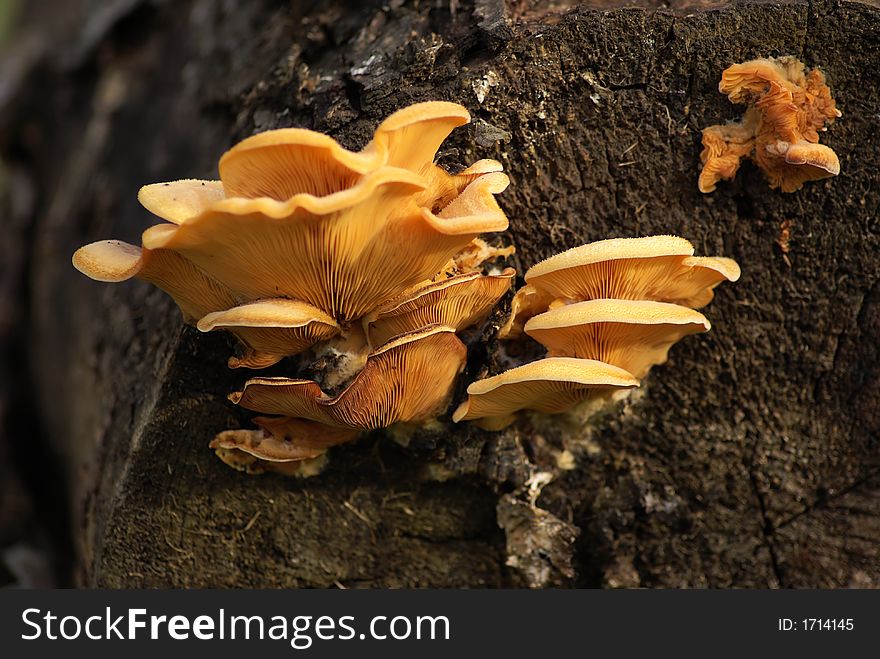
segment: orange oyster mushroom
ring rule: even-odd
[[[723,72],[719,88],[732,102],[749,104],[749,108],[741,121],[733,124],[710,126],[703,130],[702,170],[698,188],[705,193],[713,191],[718,181],[733,179],[742,158],[751,157],[767,176],[771,188],[779,188],[784,192],[792,192],[801,188],[804,182],[837,175],[840,171],[839,158],[829,147],[818,144],[819,133],[840,116],[823,73],[817,69],[807,72],[803,64],[793,56],[755,60],[731,66]]]
[[[441,324],[460,330],[483,322],[497,302],[510,288],[515,272],[511,267],[496,275],[482,275],[476,271],[455,276],[428,284],[389,302],[364,317],[365,331],[370,345],[380,345],[397,335],[409,332],[428,325]]]
[[[448,402],[456,377],[465,364],[466,349],[451,327],[436,325],[394,338],[370,354],[364,367],[338,395],[328,397],[314,381],[274,377],[249,379],[242,390],[229,396],[233,402],[252,411],[281,416],[256,418],[259,430],[230,430],[219,433],[210,446],[228,451],[242,451],[260,459],[272,462],[294,461],[315,458],[333,445],[351,440],[363,431],[381,428],[400,422],[422,422],[439,414]]]
[[[497,160],[481,160],[453,175],[432,162],[439,146],[454,128],[470,121],[466,109],[451,102],[420,103],[394,113],[378,126],[370,143],[360,151],[349,151],[328,136],[296,128],[265,132],[245,139],[221,156],[218,181],[190,179],[144,186],[137,196],[144,207],[165,221],[144,231],[141,248],[112,240],[87,245],[74,253],[73,264],[88,276],[103,281],[121,281],[135,277],[154,283],[173,296],[188,322],[202,331],[225,330],[238,337],[244,354],[229,359],[229,367],[263,368],[313,347],[320,361],[333,365],[322,374],[324,386],[347,385],[336,397],[324,394],[316,381],[255,377],[232,399],[241,406],[278,417],[257,417],[258,430],[230,430],[217,435],[211,445],[225,463],[248,472],[301,473],[300,464],[318,459],[329,446],[354,439],[360,432],[399,422],[422,422],[441,412],[464,362],[465,347],[454,333],[484,319],[513,279],[513,270],[483,276],[483,263],[514,252],[512,247],[491,247],[476,236],[507,229],[508,220],[494,198],[510,183]]]
[[[563,356],[597,360],[622,368],[639,379],[644,378],[651,367],[665,362],[671,346],[686,335],[709,331],[711,324],[700,312],[680,305],[644,300],[596,299],[555,308],[532,318],[525,325],[525,333],[546,347],[550,357]]]
[[[639,238],[622,238],[597,241],[556,254],[530,268],[525,274],[526,286],[516,292],[508,321],[499,333],[502,338],[514,338],[521,333],[523,324],[528,318],[559,305],[586,300],[608,298],[631,300],[649,300],[672,303],[697,309],[709,303],[714,295],[713,289],[724,281],[737,281],[741,270],[733,259],[721,257],[693,257],[694,247],[688,240],[674,236],[651,236]]]
[[[392,114],[376,130],[372,140],[361,152],[348,151],[328,136],[302,129],[273,130],[245,139],[220,158],[220,181],[187,180],[144,186],[138,196],[143,206],[168,222],[144,231],[141,248],[115,242],[112,249],[95,242],[74,254],[74,265],[96,279],[119,281],[135,276],[152,282],[172,294],[184,313],[185,320],[204,329],[230,329],[244,342],[245,357],[229,360],[232,365],[259,367],[327,338],[334,323],[343,334],[351,324],[401,293],[436,277],[483,232],[505,230],[508,222],[493,196],[507,188],[508,180],[497,161],[483,160],[454,175],[433,164],[434,153],[452,129],[470,120],[466,109],[450,102],[419,103]],[[255,328],[245,326],[253,302],[284,299],[314,308],[324,315],[319,325],[273,325],[263,316]],[[157,275],[146,262],[174,260]],[[132,262],[142,259],[142,265],[122,268],[118,262]]]
[[[319,309],[299,301],[281,298],[277,299],[264,299],[222,311],[209,313],[200,319],[196,325],[199,330],[205,332],[220,328],[228,330],[236,336],[245,347],[245,354],[242,358],[230,357],[228,364],[231,368],[245,367],[252,368],[265,368],[278,362],[285,356],[298,353],[316,343],[331,338],[341,331],[340,326],[329,316]]]
[[[635,377],[623,369],[600,361],[565,357],[553,357],[535,361],[473,383],[467,389],[468,397],[454,412],[453,421],[477,420],[478,425],[488,430],[500,430],[514,421],[516,413],[521,410],[531,410],[551,414],[562,413],[579,403],[609,398],[616,393],[637,387],[639,383]]]
[[[354,321],[400,292],[431,277],[480,232],[506,230],[508,222],[493,196],[506,188],[509,179],[499,172],[478,178],[437,214],[412,202],[413,193],[424,189],[420,177],[405,170],[383,168],[366,176],[355,188],[321,198],[300,194],[287,201],[232,199],[219,202],[210,210],[178,226],[170,224],[153,226],[144,233],[143,244],[150,249],[171,249],[190,260],[209,275],[249,300],[267,297],[289,297],[318,307],[341,323]]]

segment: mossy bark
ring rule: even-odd
[[[46,441],[65,468],[69,503],[79,554],[79,583],[100,586],[495,586],[514,585],[776,587],[880,586],[880,255],[880,186],[873,158],[880,150],[880,10],[850,2],[742,3],[692,13],[639,9],[548,11],[495,1],[458,2],[454,16],[445,3],[300,2],[115,2],[79,18],[84,30],[34,46],[4,102],[3,158],[27,176],[37,193],[28,235],[27,331],[21,334],[34,399],[32,437],[12,436],[11,441]],[[400,106],[427,99],[455,100],[467,106],[475,119],[443,145],[439,162],[453,168],[483,157],[501,159],[513,183],[499,199],[509,218],[517,272],[561,249],[608,237],[674,233],[692,240],[699,254],[733,256],[744,268],[741,281],[723,286],[706,312],[714,329],[674,346],[667,364],[652,371],[638,395],[588,426],[529,418],[499,434],[444,422],[444,430],[416,433],[405,448],[381,431],[331,451],[329,469],[309,480],[239,475],[216,459],[206,445],[215,432],[248,421],[224,397],[247,377],[224,367],[232,341],[184,327],[168,298],[144,284],[101,285],[73,272],[69,256],[81,243],[111,237],[135,242],[151,220],[134,199],[141,183],[214,174],[217,157],[233,142],[257,130],[295,125],[329,132],[351,149],[362,146],[379,120]],[[751,164],[709,196],[697,192],[701,127],[735,117],[741,112],[716,90],[725,66],[758,56],[792,54],[825,72],[844,116],[821,138],[840,155],[842,174],[789,195],[771,190]],[[465,381],[480,377],[493,362],[492,323],[472,345]]]

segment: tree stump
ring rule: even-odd
[[[29,387],[33,404],[12,410],[7,441],[47,445],[65,473],[53,490],[57,506],[69,506],[77,550],[78,584],[107,587],[482,587],[486,586],[799,587],[880,586],[880,186],[873,158],[880,150],[880,10],[854,2],[740,2],[709,10],[565,7],[494,0],[383,3],[234,1],[39,3],[2,89],[2,160],[33,189],[35,202],[22,214],[23,290],[16,303],[26,323],[6,347],[27,357],[4,367],[6,388]],[[85,242],[112,237],[136,243],[151,220],[135,199],[140,184],[216,174],[216,160],[233,142],[259,130],[298,125],[330,133],[349,148],[361,148],[380,119],[408,103],[434,99],[461,102],[474,117],[442,146],[439,163],[452,168],[483,158],[498,158],[513,182],[499,200],[508,215],[517,272],[565,248],[604,238],[672,233],[690,239],[699,254],[733,256],[744,269],[740,282],[722,286],[706,312],[714,329],[674,346],[667,364],[653,369],[638,394],[588,426],[526,419],[498,434],[443,420],[443,429],[416,433],[405,447],[381,431],[331,451],[328,469],[315,478],[249,477],[225,467],[206,446],[217,431],[249,422],[225,397],[248,377],[225,367],[232,341],[184,327],[169,298],[140,281],[106,287],[75,273],[71,253]],[[741,113],[716,89],[723,68],[754,57],[788,53],[824,70],[843,115],[822,138],[840,155],[842,174],[787,195],[771,189],[751,164],[709,196],[697,191],[701,129]],[[491,363],[500,309],[473,346],[459,393]],[[22,188],[5,185],[7,209]],[[38,19],[53,9],[57,25]]]

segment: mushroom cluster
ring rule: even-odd
[[[508,269],[482,274],[483,264],[514,250],[490,247],[478,234],[505,230],[509,222],[493,197],[509,185],[500,163],[485,159],[454,175],[433,163],[437,149],[452,130],[471,119],[462,105],[430,101],[399,110],[379,125],[370,143],[360,152],[347,151],[329,136],[297,128],[268,131],[246,138],[219,159],[219,181],[185,180],[144,186],[137,197],[144,207],[165,221],[144,231],[141,248],[114,240],[85,245],[72,256],[75,267],[96,281],[117,282],[136,277],[154,284],[172,296],[186,321],[202,331],[227,330],[240,341],[241,353],[229,359],[229,367],[264,368],[304,351],[334,355],[335,370],[322,380],[324,386],[346,386],[331,397],[315,381],[275,377],[252,378],[230,400],[265,415],[254,420],[260,429],[222,431],[210,444],[227,464],[248,471],[296,472],[302,461],[319,457],[329,446],[353,439],[359,432],[401,422],[422,422],[442,412],[465,360],[465,347],[455,333],[485,320],[495,303],[509,288],[515,271]]]
[[[719,88],[733,103],[749,105],[740,122],[709,126],[703,130],[701,159],[703,166],[699,179],[699,190],[704,193],[713,192],[719,180],[733,180],[743,157],[750,157],[766,175],[771,188],[779,188],[784,192],[792,192],[801,188],[804,182],[839,175],[840,167],[838,157],[832,149],[819,143],[819,132],[841,115],[835,104],[823,73],[818,69],[806,71],[803,63],[791,56],[777,58],[759,59],[733,65],[723,72]]]
[[[525,275],[527,284],[514,295],[510,317],[498,335],[503,339],[517,339],[524,333],[547,349],[547,356],[469,385],[467,399],[454,411],[454,421],[475,420],[483,429],[498,430],[512,422],[520,409],[559,414],[580,403],[609,400],[636,387],[652,366],[665,363],[670,347],[684,336],[710,330],[710,322],[695,309],[707,305],[714,296],[713,289],[723,281],[737,281],[741,269],[734,260],[722,257],[695,257],[693,244],[674,235],[604,240],[580,246],[555,255],[535,265]]]

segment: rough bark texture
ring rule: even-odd
[[[25,270],[4,274],[17,296],[22,331],[7,333],[4,391],[19,401],[4,423],[7,442],[51,446],[68,490],[53,489],[56,507],[69,502],[81,584],[105,586],[614,586],[807,587],[880,586],[880,256],[880,188],[874,156],[880,152],[880,11],[849,2],[745,3],[692,13],[631,9],[607,11],[488,1],[440,3],[392,1],[347,8],[344,2],[87,1],[57,9],[55,21],[7,60],[2,93],[2,153],[6,164],[4,233]],[[352,149],[363,145],[380,119],[412,101],[456,100],[471,109],[474,123],[453,133],[439,160],[452,168],[485,156],[502,160],[513,184],[500,200],[510,219],[518,272],[554,252],[600,238],[668,233],[685,236],[701,254],[734,256],[744,268],[740,283],[724,286],[706,311],[714,330],[679,343],[629,402],[588,425],[528,418],[501,434],[457,426],[416,434],[404,448],[382,431],[332,451],[328,471],[310,480],[242,476],[221,464],[205,446],[217,431],[248,421],[224,397],[247,377],[224,368],[231,341],[185,328],[167,297],[144,284],[100,285],[73,272],[70,253],[82,243],[111,236],[134,242],[150,221],[134,197],[142,183],[213,174],[218,155],[233,142],[257,130],[294,125],[330,132]],[[790,53],[825,71],[844,115],[822,139],[841,156],[842,174],[789,195],[771,191],[752,165],[708,197],[696,191],[700,129],[740,112],[716,91],[721,70],[735,61]],[[463,386],[494,366],[491,322],[472,347]],[[787,255],[778,246],[783,221],[791,228]]]

